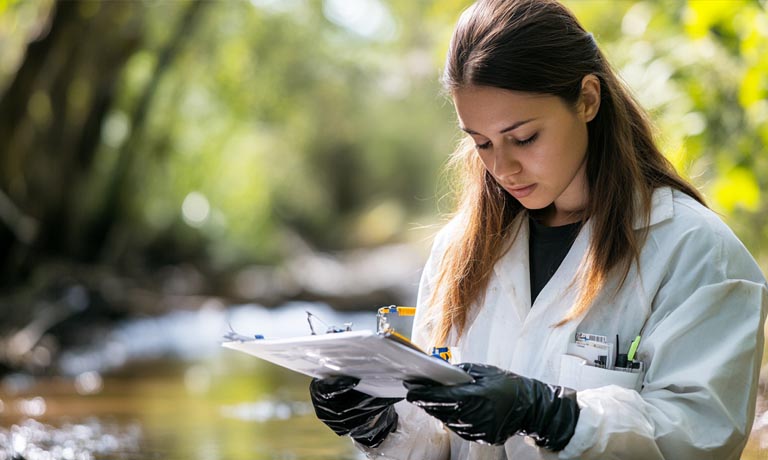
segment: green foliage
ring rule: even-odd
[[[129,116],[156,69],[159,54],[171,35],[172,25],[184,12],[187,2],[143,2],[143,42],[123,71],[117,98],[103,125],[102,139],[90,178],[83,187],[81,213],[96,211],[116,164],[115,154],[130,138],[136,143],[131,170],[123,194],[128,204],[121,223],[127,248],[149,248],[206,260],[221,268],[250,261],[274,261],[295,250],[295,234],[323,250],[368,245],[405,238],[413,223],[428,224],[435,220],[441,166],[459,137],[450,103],[440,92],[438,77],[453,24],[468,0],[369,0],[365,17],[355,22],[338,12],[342,2],[330,0],[211,2],[170,70],[164,74],[140,139],[135,139]],[[725,216],[754,252],[763,256],[768,229],[768,201],[762,191],[768,187],[768,101],[768,15],[764,1],[693,1],[619,2],[574,0],[566,2],[590,31],[657,122],[660,141],[671,160],[704,191],[711,205]],[[0,1],[0,67],[0,86],[8,80],[24,49],[18,36],[29,38],[44,19],[50,2]],[[70,93],[87,104],[88,88],[74,81]]]
[[[590,13],[600,2],[569,2],[588,29],[595,32],[603,49],[635,92],[641,104],[652,112],[660,133],[659,140],[670,160],[702,190],[712,208],[723,214],[756,256],[766,257],[764,242],[768,225],[768,201],[761,191],[768,187],[768,155],[765,148],[768,132],[768,13],[764,2],[691,0],[687,2],[674,1],[618,3],[625,9],[620,26],[609,16]]]
[[[39,25],[43,22],[51,7],[52,0],[23,1],[19,0],[0,0],[0,51],[0,94],[4,88],[6,83],[16,70],[23,55],[26,43],[35,38],[39,32]]]
[[[437,77],[438,64],[430,36],[410,32],[393,39],[364,38],[325,19],[318,1],[276,11],[242,2],[210,7],[204,20],[154,102],[147,138],[142,143],[142,173],[136,174],[135,219],[144,223],[141,233],[149,236],[177,228],[184,200],[194,191],[205,199],[210,209],[199,221],[184,220],[211,241],[206,251],[217,265],[225,266],[245,259],[269,260],[285,255],[295,233],[317,246],[328,249],[379,243],[399,237],[408,229],[408,218],[433,212],[438,166],[452,147],[455,136],[450,107],[440,98]],[[127,66],[125,94],[138,93],[152,70],[154,56],[150,50],[137,54]],[[412,3],[402,2],[413,22],[424,20]],[[395,226],[384,222],[371,226],[370,213],[395,219]],[[135,97],[125,96],[123,111],[128,112]]]

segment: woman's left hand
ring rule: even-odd
[[[458,365],[476,380],[472,383],[450,386],[407,383],[407,400],[438,419],[464,439],[493,444],[502,444],[510,437],[518,433],[533,436],[539,445],[554,451],[562,450],[573,436],[579,413],[575,391],[557,386],[549,385],[534,379],[526,378],[490,365],[470,363],[463,363]]]

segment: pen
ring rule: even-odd
[[[638,335],[633,341],[630,346],[629,351],[627,355],[627,359],[630,361],[633,361],[638,347],[641,339],[641,335]]]

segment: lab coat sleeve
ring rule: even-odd
[[[765,281],[759,269],[741,243],[727,230],[710,228],[685,234],[666,257],[667,269],[652,302],[652,312],[644,331],[640,349],[649,363],[641,392],[613,386],[581,391],[577,396],[581,412],[574,436],[558,457],[562,459],[636,459],[715,460],[738,459],[749,435],[753,419],[757,385],[763,347],[763,325],[768,297]]]
[[[357,443],[354,444],[370,458],[392,460],[448,460],[450,456],[450,441],[448,433],[439,420],[430,416],[419,408],[404,400],[395,405],[398,415],[398,425],[395,431],[389,434],[382,444],[376,448],[368,448]],[[422,273],[417,302],[417,310],[412,333],[412,341],[424,349],[429,345],[429,339],[432,315],[427,304],[431,295],[435,275],[453,226],[449,223],[436,237],[428,260]]]

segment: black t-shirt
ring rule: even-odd
[[[549,227],[537,222],[534,218],[529,218],[530,237],[529,242],[530,278],[531,301],[532,305],[538,295],[557,270],[570,249],[581,227],[581,222],[554,227]]]

